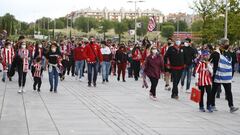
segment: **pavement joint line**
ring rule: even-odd
[[[103,113],[99,111],[96,112],[92,109],[95,108],[96,111],[98,109],[95,107],[96,106],[90,103],[87,102],[89,101],[85,101],[80,99],[79,98],[76,94],[75,96],[75,93],[69,90],[62,84],[61,84],[65,89],[66,90],[71,94],[79,101],[89,108],[90,111],[98,117],[106,124],[111,128],[118,134],[119,134],[116,130],[116,129],[112,127],[109,123],[105,122],[107,121],[103,119],[105,118],[102,118],[102,116],[106,118],[108,117]],[[110,121],[124,133],[128,135],[128,133],[127,133],[120,127],[110,119],[107,119]],[[103,116],[98,115],[97,112],[101,113],[102,115]],[[92,106],[93,108],[89,107]]]
[[[140,129],[144,129],[145,131],[149,132],[150,129],[152,131],[150,132],[155,132],[155,134],[160,134],[158,132],[153,129],[149,127],[144,123],[139,121],[141,123],[139,124],[132,120],[128,118],[124,117],[125,119],[129,121],[133,124],[137,125]],[[100,100],[105,101],[100,103],[104,103],[111,108],[112,108],[117,112],[120,114],[119,112],[123,113],[121,114],[127,114],[119,108],[112,104],[108,101],[103,98],[100,97],[100,96],[92,95],[96,97],[95,99],[98,98],[99,100],[100,102]],[[142,127],[142,125],[145,125],[145,127]],[[146,129],[147,126],[148,129]],[[83,90],[82,92],[84,92]]]
[[[22,97],[23,106],[24,110],[25,119],[27,130],[28,135],[30,135],[29,125],[28,121],[26,108],[24,96],[24,92],[20,93]]]
[[[3,94],[3,96],[2,99],[3,97],[2,101],[0,113],[0,121],[2,119],[2,115],[4,106],[5,98],[7,86],[7,82],[5,82],[5,88]]]
[[[108,102],[102,98],[101,98],[98,96],[94,95],[92,96],[96,98],[91,99],[95,101],[95,105],[96,104],[104,110],[106,111],[106,109],[104,108],[114,108],[114,110],[119,112],[120,110],[113,107],[115,106],[109,103],[111,102]],[[132,120],[126,117],[122,117],[129,122],[128,123],[127,125],[128,125],[127,129],[128,127],[129,129],[129,125],[131,129],[132,127],[132,131],[137,132],[139,132],[135,134],[138,134],[142,132],[138,130],[140,129],[142,130],[142,129],[147,132],[149,132],[149,129],[152,130],[154,129],[152,129],[148,127],[147,128],[149,128],[148,130],[145,128],[147,127],[143,127],[139,126],[140,124],[139,125],[137,123],[132,121]],[[111,117],[117,119],[115,120],[120,119],[115,116],[111,114],[111,111],[108,110],[109,113],[110,111]],[[121,120],[121,118],[119,122],[124,125],[126,126],[126,124],[122,123]],[[82,91],[81,91],[82,93],[87,94],[89,93]],[[134,125],[137,125],[137,126],[139,129],[136,128],[136,126],[134,128],[133,124]],[[75,90],[74,91],[74,92],[78,93],[78,96],[80,91],[76,92]],[[108,107],[104,107],[103,105],[108,106]],[[121,111],[121,112],[126,114],[125,112]],[[101,107],[100,105],[101,103],[102,105]],[[74,87],[73,85],[72,89]],[[98,101],[97,99],[98,97]],[[89,100],[88,98],[87,100]],[[99,103],[100,101],[100,104]]]
[[[59,135],[61,135],[59,130],[50,112],[45,102],[40,93],[39,91],[38,94],[40,98],[44,105],[45,109],[46,109],[49,116],[58,134]],[[29,78],[33,81],[32,77]]]
[[[155,107],[159,108],[159,105],[157,104],[153,104],[156,102],[149,102],[147,103]],[[224,125],[220,125],[222,124],[215,122],[217,121],[210,121],[220,126],[224,127]],[[184,105],[188,106],[190,105],[184,102],[178,102]],[[201,118],[205,120],[209,120],[203,117],[199,116]],[[120,84],[122,87],[126,88],[124,85]],[[143,101],[142,99],[138,99],[138,100]],[[191,122],[187,121],[185,122],[189,123]],[[121,90],[119,91],[123,91],[123,92],[125,91]],[[143,95],[140,96],[143,97]],[[173,99],[173,101],[174,101],[174,100]]]
[[[104,104],[107,105],[106,103],[102,102],[99,104],[99,103],[97,103],[98,101],[97,100],[93,100],[97,98],[100,98],[98,97],[99,96],[93,95],[94,98],[93,97],[91,101],[96,101],[94,103],[100,107],[101,107],[102,110],[104,110],[105,112],[109,112],[109,114],[111,114],[111,117],[108,117],[109,119],[114,118],[113,120],[117,120],[117,117],[111,114],[111,111],[107,111],[104,106],[100,106],[101,103],[105,103],[101,105],[104,105]],[[129,129],[129,126],[134,129],[132,131],[135,132],[136,134],[139,134],[140,132],[136,128],[128,124],[128,128],[127,125],[121,122],[121,121],[118,121],[118,123],[120,123],[122,127],[125,126],[126,128]],[[80,91],[85,94],[89,94],[83,91]],[[106,108],[109,108],[110,107],[111,108],[112,106],[110,106],[108,105],[109,107]],[[79,94],[80,93],[75,91],[77,93]],[[98,111],[100,111],[100,109]],[[138,133],[136,133],[137,131]],[[136,131],[133,131],[136,130]],[[81,94],[82,95],[82,94]],[[100,102],[100,101],[99,101]],[[126,118],[125,119],[126,119]]]

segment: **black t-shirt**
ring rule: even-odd
[[[58,63],[58,59],[61,55],[61,53],[59,51],[55,52],[53,52],[49,51],[46,56],[46,58],[47,58],[49,63],[52,64],[57,64]]]

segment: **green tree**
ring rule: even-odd
[[[138,20],[136,21],[141,23],[141,28],[137,28],[137,35],[140,36],[145,36],[146,35],[148,31],[147,30],[148,25],[149,17],[142,17],[138,19],[136,19]]]
[[[107,20],[102,20],[104,21],[100,22],[100,31],[98,31],[104,34],[104,41],[105,39],[105,33],[109,31],[108,30],[112,28],[113,27],[113,23],[111,21]]]
[[[175,31],[177,31],[177,27],[179,24],[179,31],[187,31],[188,27],[187,23],[185,22],[187,21],[180,20],[175,22],[174,21]]]
[[[175,29],[176,28],[172,25],[165,25],[161,27],[163,28],[162,29],[161,33],[163,37],[167,38],[173,36]]]
[[[76,19],[74,24],[77,29],[87,33],[88,32],[92,30],[90,29],[94,29],[98,28],[99,24],[98,25],[98,20],[94,19],[96,18],[86,17],[80,17]]]
[[[115,33],[118,34],[119,38],[119,43],[121,43],[121,35],[128,30],[128,27],[126,23],[122,22],[116,22],[114,26]]]
[[[200,32],[202,29],[203,25],[203,21],[202,20],[198,20],[194,22],[193,22],[191,26],[191,30],[194,32]]]
[[[1,27],[0,29],[2,30],[6,30],[8,33],[8,35],[12,35],[15,34],[16,26],[18,22],[15,18],[14,15],[12,15],[8,13],[6,13],[1,19]]]

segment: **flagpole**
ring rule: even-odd
[[[224,34],[224,38],[227,39],[228,35],[228,27],[227,29],[228,23],[228,0],[226,0],[225,14],[225,23]]]
[[[134,39],[135,44],[137,40],[137,29],[136,25],[137,21],[137,3],[143,2],[145,1],[138,0],[140,1],[136,0],[134,1],[126,1],[129,3],[134,3],[135,9],[135,20],[134,18],[135,23],[134,26],[135,28]]]

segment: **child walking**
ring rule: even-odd
[[[32,70],[32,75],[34,79],[33,89],[34,91],[36,90],[36,86],[38,86],[37,89],[38,92],[40,92],[40,88],[41,88],[42,81],[41,76],[42,78],[43,67],[41,63],[42,59],[39,57],[36,58],[36,63],[33,65]]]
[[[211,94],[212,78],[212,74],[213,70],[212,67],[208,61],[209,57],[209,52],[207,51],[203,51],[205,52],[202,52],[200,61],[199,62],[196,69],[196,74],[197,80],[196,84],[200,90],[201,92],[201,99],[199,103],[199,109],[201,112],[205,112],[204,105],[204,93],[206,89],[207,97],[207,109],[209,112],[213,112],[210,105],[211,105]]]

